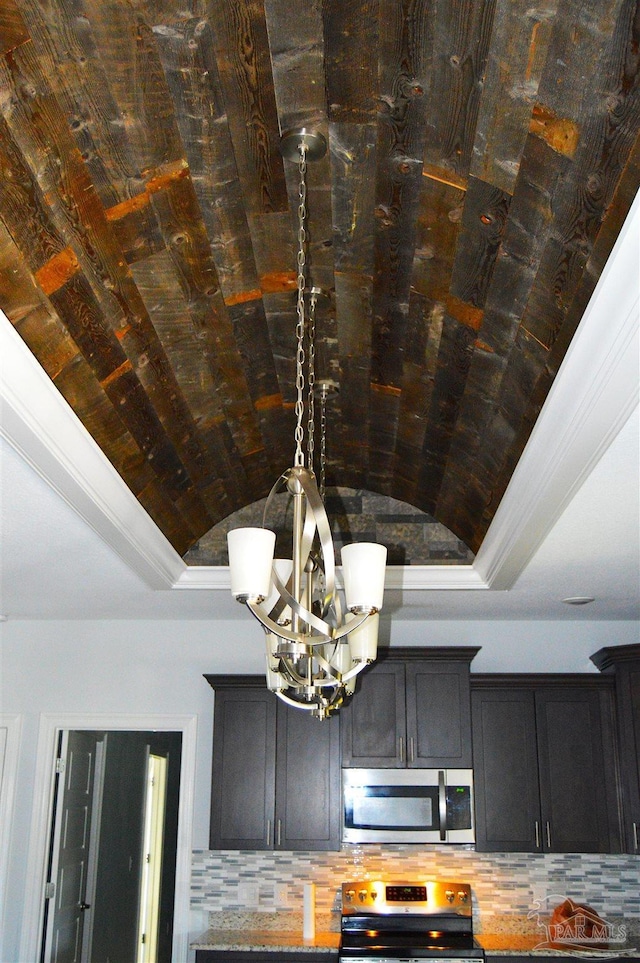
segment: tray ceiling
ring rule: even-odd
[[[181,555],[226,515],[263,497],[292,458],[295,301],[294,217],[298,172],[279,155],[279,132],[299,125],[319,129],[330,145],[326,158],[309,166],[310,281],[331,294],[318,319],[318,372],[341,385],[329,411],[328,481],[393,496],[434,516],[476,552],[484,538],[640,184],[638,45],[640,32],[635,5],[627,0],[545,0],[534,6],[512,0],[309,2],[222,0],[187,4],[114,0],[4,0],[0,45],[0,307],[153,520]]]

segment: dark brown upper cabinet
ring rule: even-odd
[[[486,851],[559,852],[620,852],[620,838],[616,783],[616,766],[612,688],[597,676],[495,676],[475,676],[472,681],[472,711],[477,849]]]
[[[623,815],[623,843],[625,852],[640,853],[640,644],[602,648],[590,658],[601,671],[614,676],[616,693]]]
[[[355,694],[350,703],[340,711],[342,732],[342,763],[343,767],[379,768],[471,768],[472,759],[469,676],[470,664],[478,648],[394,648],[391,655],[381,653],[377,662],[359,676]]]
[[[210,840],[211,849],[304,850],[340,849],[340,745],[338,716],[320,722],[305,711],[288,707],[266,688],[263,676],[219,676],[207,675],[207,680],[215,691]]]

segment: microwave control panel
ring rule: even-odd
[[[359,913],[374,914],[388,914],[409,913],[413,915],[450,915],[471,917],[472,913],[471,887],[467,883],[431,881],[360,880],[342,884],[342,916]]]

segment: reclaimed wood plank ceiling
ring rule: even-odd
[[[322,131],[330,147],[324,159],[309,165],[309,281],[332,295],[318,317],[317,374],[341,385],[329,408],[328,482],[392,495],[425,510],[477,552],[640,184],[639,7],[627,0],[184,0],[0,0],[0,307],[149,514],[181,554],[222,517],[262,497],[293,459],[297,169],[279,154],[280,132],[302,126]]]

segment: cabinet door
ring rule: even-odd
[[[471,693],[476,822],[476,847],[478,851],[531,852],[540,850],[542,842],[541,834],[534,693],[526,689],[482,688]]]
[[[273,844],[272,834],[275,791],[276,697],[265,688],[242,688],[238,689],[219,689],[215,695],[210,840],[210,849],[271,849]]]
[[[555,852],[609,852],[611,846],[607,805],[608,768],[603,747],[600,696],[595,690],[577,688],[539,689],[536,693],[536,705],[542,820],[546,848]]]
[[[287,850],[340,850],[340,719],[336,716],[323,720],[314,719],[309,712],[288,707],[280,702],[277,711],[276,801],[275,847]]]
[[[471,728],[469,685],[469,665],[464,663],[430,662],[426,661],[406,664],[407,766],[419,768],[472,768]]]
[[[624,811],[625,851],[632,853],[640,853],[640,654],[636,664],[621,664],[616,666],[616,684],[620,733],[621,768]]]
[[[340,710],[342,726],[342,764],[346,767],[377,768],[405,768],[406,762],[405,667],[402,662],[379,662],[363,672],[358,679],[356,692],[350,704]]]

